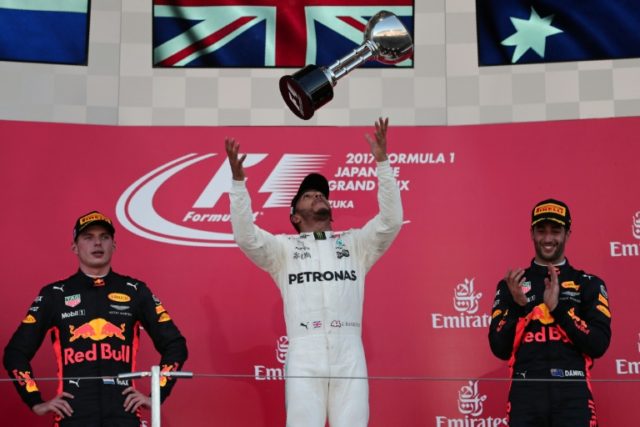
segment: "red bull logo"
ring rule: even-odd
[[[554,322],[554,318],[550,313],[548,307],[543,303],[535,306],[530,315],[532,320],[537,320],[541,323],[545,325],[550,324]]]
[[[125,323],[121,324],[119,327],[102,318],[97,318],[83,324],[77,328],[70,324],[70,332],[71,336],[68,342],[73,342],[79,338],[88,339],[95,341],[100,341],[106,338],[115,337],[125,341],[124,331],[125,333]]]
[[[111,360],[129,363],[131,359],[131,346],[123,344],[118,349],[107,343],[94,343],[89,350],[83,351],[77,351],[72,348],[64,348],[64,365],[79,363],[87,361],[106,360]],[[108,321],[102,318],[98,318],[85,323],[78,327],[70,326],[70,335],[69,342],[73,342],[78,339],[89,339],[93,341],[99,341],[109,338],[115,337],[121,340],[125,341],[125,323],[121,324],[119,327]]]
[[[508,308],[504,313],[501,320],[499,322],[496,329],[497,332],[500,332],[505,324],[506,324],[506,319],[509,312]]]
[[[555,326],[542,326],[540,330],[536,332],[528,331],[523,337],[522,341],[525,343],[529,343],[536,342],[543,343],[549,341],[561,341],[565,343],[571,342],[564,332],[559,328]]]
[[[172,365],[162,365],[161,370],[161,374],[163,373],[170,372],[178,369],[177,363]],[[163,375],[161,375],[160,378],[160,387],[164,387],[171,378]]]
[[[14,376],[18,381],[18,385],[25,387],[27,392],[37,392],[38,388],[35,380],[31,378],[30,371],[19,371],[15,368],[12,372]]]
[[[575,314],[575,308],[572,307],[568,312],[567,312],[570,318],[574,321],[574,326],[581,331],[586,334],[589,334],[590,332],[587,325],[585,321]]]
[[[93,343],[90,349],[85,351],[76,351],[72,348],[64,348],[64,365],[80,363],[89,361],[104,360],[111,360],[119,362],[130,363],[131,359],[131,346],[123,344],[118,348],[112,346],[108,343],[99,343]]]

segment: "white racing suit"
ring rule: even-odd
[[[325,427],[327,414],[331,427],[366,427],[369,416],[367,370],[361,335],[365,275],[390,245],[399,232],[402,222],[402,209],[400,193],[388,160],[377,164],[379,213],[362,228],[342,232],[304,233],[297,235],[272,235],[253,224],[250,198],[244,181],[233,181],[231,194],[231,219],[235,240],[244,253],[256,264],[270,274],[275,281],[282,294],[289,345],[285,368],[287,427]]]

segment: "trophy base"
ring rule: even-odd
[[[323,68],[316,65],[308,65],[291,76],[284,76],[280,79],[279,86],[281,94],[285,102],[292,112],[302,119],[307,120],[313,116],[315,111],[331,100],[333,97],[333,84],[325,73]]]

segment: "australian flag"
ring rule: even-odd
[[[11,61],[52,63],[63,64],[86,65],[88,56],[89,12],[89,0],[0,0],[0,60]]]
[[[640,0],[476,0],[479,65],[495,65],[613,59],[640,57]]]
[[[391,11],[400,19],[409,32],[413,35],[413,0],[153,0],[153,62],[155,67],[300,67],[308,64],[329,65],[348,54],[363,43],[363,33],[370,18],[381,10]],[[405,67],[413,66],[410,59],[395,65]],[[364,66],[382,66],[375,61],[368,61]]]

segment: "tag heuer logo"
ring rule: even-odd
[[[531,281],[525,281],[520,285],[521,289],[525,294],[529,292],[531,289]]]
[[[79,294],[74,294],[76,295],[66,296],[65,299],[65,305],[71,307],[75,307],[81,303],[81,295]]]

